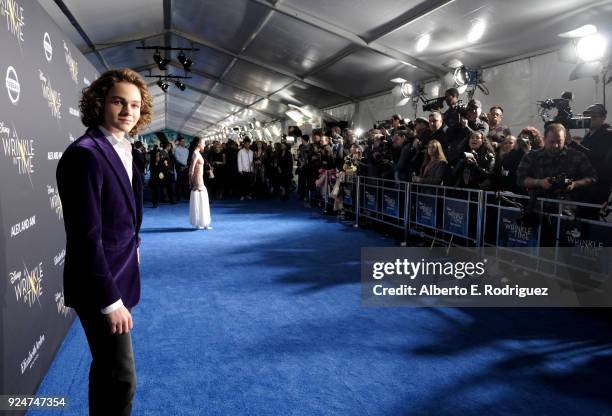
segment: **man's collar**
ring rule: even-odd
[[[102,126],[97,126],[107,139],[108,139],[114,144],[125,142],[127,142],[127,140],[125,137],[122,139],[116,136]]]

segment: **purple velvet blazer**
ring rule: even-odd
[[[65,304],[70,307],[99,310],[114,303],[120,298],[126,307],[133,307],[138,303],[140,296],[140,279],[137,249],[139,242],[139,232],[142,220],[142,209],[143,179],[136,165],[132,165],[133,177],[132,184],[118,155],[101,131],[96,128],[89,128],[86,133],[67,148],[58,164],[56,175],[58,188],[62,204],[67,241],[64,271],[64,286]]]

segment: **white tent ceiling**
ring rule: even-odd
[[[152,61],[153,51],[135,49],[142,44],[200,48],[193,56],[194,64],[184,92],[172,86],[165,95],[150,78],[150,86],[155,97],[155,115],[149,131],[169,128],[191,134],[203,134],[234,116],[245,121],[267,121],[284,118],[289,104],[327,108],[358,100],[393,87],[389,80],[397,76],[414,81],[432,80],[446,72],[443,64],[455,57],[472,67],[488,65],[521,55],[559,47],[562,42],[557,34],[590,23],[610,32],[612,19],[612,1],[578,0],[454,0],[200,0],[108,0],[102,3],[73,0],[38,0],[69,37],[100,71],[119,66],[132,67],[144,75],[184,74],[174,52],[170,56],[173,61],[167,72],[159,71]],[[468,43],[466,34],[473,19],[481,19],[486,25],[484,36],[476,43]],[[431,34],[431,43],[423,52],[416,52],[416,39],[422,34]]]

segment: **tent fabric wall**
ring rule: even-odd
[[[524,126],[532,125],[542,129],[544,124],[538,114],[537,101],[549,98],[560,98],[562,91],[572,91],[574,95],[572,106],[574,113],[580,113],[589,105],[595,102],[602,102],[602,86],[592,78],[587,78],[569,81],[569,77],[576,64],[559,62],[557,51],[544,54],[488,68],[483,70],[483,78],[490,94],[485,96],[479,89],[473,96],[482,102],[483,110],[487,111],[493,105],[501,105],[504,109],[504,122],[517,134]],[[416,112],[411,104],[400,106],[396,105],[399,100],[390,93],[364,100],[359,103],[359,111],[355,118],[355,126],[365,129],[370,128],[378,120],[389,119],[391,115],[398,113],[405,117],[412,119],[416,116],[428,116],[423,112],[420,102]],[[437,81],[425,84],[425,91],[429,98],[437,97],[431,90],[437,87],[441,96],[445,88]],[[607,94],[606,108],[610,108],[610,94]],[[466,93],[461,98],[466,101]],[[582,134],[577,130],[575,134]]]

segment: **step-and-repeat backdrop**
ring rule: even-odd
[[[47,371],[75,316],[72,310],[64,306],[62,277],[65,248],[62,208],[55,177],[57,163],[66,147],[84,132],[78,108],[81,90],[98,76],[96,70],[70,41],[35,0],[0,0],[0,208],[0,394],[33,394]]]

